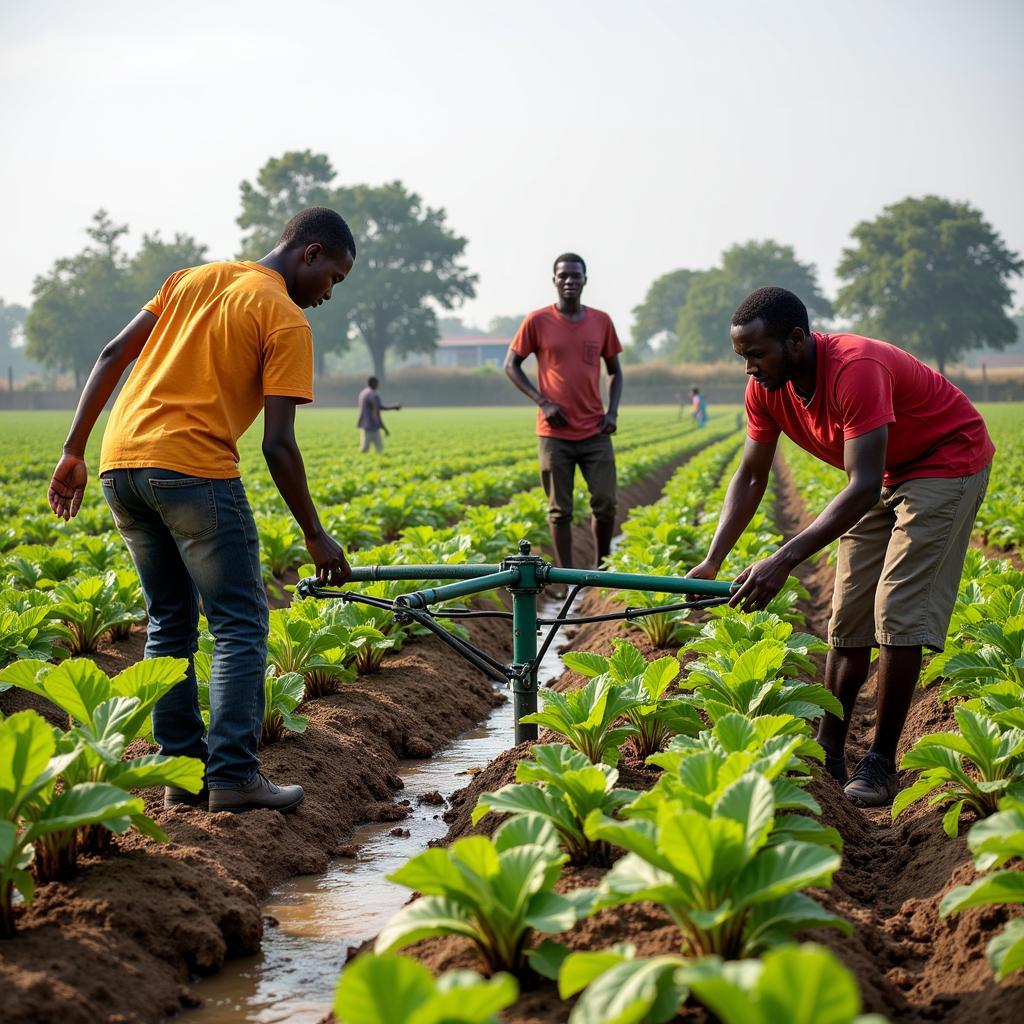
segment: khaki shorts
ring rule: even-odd
[[[580,468],[590,493],[590,508],[595,519],[604,522],[613,521],[615,516],[617,485],[615,461],[611,435],[599,434],[592,437],[576,441],[542,436],[538,437],[541,482],[548,501],[548,521],[553,524],[566,524],[572,522],[574,481],[576,466]]]
[[[903,646],[925,646],[940,652],[943,648],[957,593],[973,525],[988,484],[989,467],[967,477],[913,479],[882,491],[879,503],[840,539],[839,551],[828,641],[832,647]]]

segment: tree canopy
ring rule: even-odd
[[[96,213],[86,233],[91,241],[77,255],[57,260],[50,271],[36,278],[33,288],[33,302],[25,322],[26,356],[50,368],[74,373],[77,388],[97,358],[100,349],[130,321],[173,271],[205,261],[207,248],[189,236],[177,234],[172,242],[161,241],[159,234],[145,235],[139,252],[131,258],[122,245],[129,226],[115,223],[103,209]]]
[[[666,334],[675,343],[669,350],[674,358],[688,362],[715,362],[733,356],[729,341],[729,326],[732,313],[750,292],[761,286],[776,285],[787,288],[802,297],[812,319],[831,317],[832,306],[819,287],[815,266],[798,261],[792,247],[768,240],[736,244],[723,252],[719,266],[703,271],[678,270],[662,276],[651,285],[643,302],[635,308],[634,343],[646,347],[657,334]]]
[[[9,367],[16,378],[37,371],[39,367],[27,359],[24,346],[16,346],[15,341],[23,327],[27,314],[26,308],[16,303],[7,303],[0,298],[0,373],[6,374]]]
[[[686,269],[679,269],[660,276],[650,286],[643,301],[633,309],[634,322],[631,334],[632,342],[639,356],[651,352],[653,340],[661,336],[666,336],[670,348],[677,342],[676,330],[679,312],[685,304],[692,280],[700,272]]]
[[[308,205],[329,205],[345,217],[353,231],[358,251],[356,266],[344,284],[334,291],[331,301],[308,314],[315,333],[317,351],[344,351],[353,336],[363,340],[372,355],[375,375],[384,377],[387,354],[432,351],[439,335],[436,309],[450,310],[474,295],[476,278],[461,261],[467,242],[447,227],[445,210],[425,206],[419,196],[397,181],[381,186],[335,186],[336,173],[327,156],[307,150],[270,159],[260,170],[254,183],[242,182],[242,212],[237,221],[245,232],[241,256],[254,259],[272,249],[287,219]]]
[[[895,343],[925,359],[934,359],[943,374],[947,365],[968,350],[984,346],[999,350],[1017,341],[1017,327],[1008,311],[1012,296],[1009,281],[1024,270],[1020,257],[1009,249],[979,211],[968,204],[933,196],[909,198],[885,208],[876,219],[859,223],[852,232],[854,245],[844,250],[836,273],[845,282],[836,300],[839,311],[852,320],[857,331]]]

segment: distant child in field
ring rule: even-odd
[[[193,756],[206,763],[206,786],[198,796],[176,787],[165,788],[164,805],[208,806],[210,811],[295,810],[305,797],[301,785],[277,786],[261,773],[257,749],[262,728],[269,608],[262,580],[258,532],[239,474],[237,440],[263,411],[263,453],[275,484],[298,522],[321,583],[341,584],[351,575],[343,550],[323,528],[310,495],[294,432],[295,406],[313,400],[313,336],[302,310],[325,302],[353,268],[356,250],[350,229],[336,212],[320,207],[303,210],[287,223],[276,247],[259,261],[223,261],[175,272],[123,331],[103,348],[86,384],[47,494],[52,511],[66,520],[78,514],[88,477],[84,454],[90,432],[127,366],[138,359],[115,403],[104,433],[100,463],[101,488],[138,571],[149,617],[145,656],[188,659],[186,677],[156,704],[152,732],[163,754]],[[205,736],[192,657],[197,649],[200,600],[216,643],[210,682],[210,722]]]
[[[694,420],[699,428],[703,428],[706,424],[708,418],[706,400],[704,396],[700,393],[699,387],[695,385],[691,387],[691,416]]]
[[[402,405],[387,406],[382,404],[378,391],[379,379],[372,375],[367,382],[367,386],[360,392],[357,400],[359,412],[357,426],[360,431],[360,452],[366,453],[372,445],[379,454],[383,449],[381,434],[389,434],[380,415],[381,411],[400,410]]]

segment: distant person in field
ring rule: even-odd
[[[401,410],[401,405],[386,406],[382,404],[378,391],[379,379],[372,375],[367,382],[367,386],[360,391],[357,399],[359,414],[357,426],[360,431],[360,452],[365,453],[372,446],[378,453],[383,451],[382,433],[389,433],[383,423],[380,411]]]
[[[274,482],[301,528],[320,582],[341,584],[351,573],[342,548],[323,528],[311,497],[294,431],[295,406],[312,401],[313,351],[311,328],[301,310],[322,304],[351,271],[357,250],[347,223],[331,209],[310,207],[289,220],[275,248],[260,260],[218,262],[175,272],[123,331],[103,348],[85,386],[47,496],[53,512],[67,520],[78,513],[88,477],[84,454],[90,432],[127,366],[138,359],[114,405],[104,433],[99,469],[102,491],[139,573],[149,618],[145,657],[173,656],[190,660],[186,676],[153,709],[153,732],[163,754],[195,756],[206,763],[206,786],[198,796],[172,786],[165,790],[165,805],[208,806],[210,811],[295,810],[305,797],[300,785],[277,786],[261,773],[257,750],[262,727],[269,609],[261,576],[259,538],[249,502],[239,477],[237,441],[262,410],[264,417],[262,450]],[[192,659],[197,646],[200,600],[216,643],[210,685],[210,724],[205,738]]]
[[[610,436],[615,432],[624,376],[618,355],[623,350],[609,315],[580,303],[587,280],[585,260],[573,253],[565,253],[555,260],[553,281],[557,296],[556,303],[531,312],[522,322],[505,359],[505,372],[518,389],[538,405],[537,425],[541,478],[547,496],[549,528],[558,565],[573,566],[572,541],[573,486],[576,467],[580,468],[589,489],[597,564],[601,565],[609,553],[614,530],[617,495],[615,458]],[[539,390],[534,387],[521,366],[531,353],[537,359]],[[610,378],[608,410],[603,407],[600,385],[602,359]]]
[[[771,286],[753,292],[732,315],[732,348],[746,362],[747,437],[741,465],[732,479],[708,555],[689,575],[710,580],[753,516],[765,492],[780,433],[823,461],[847,471],[848,483],[806,529],[736,577],[741,586],[729,603],[746,611],[761,609],[781,590],[792,569],[840,537],[825,676],[826,685],[844,707],[844,719],[825,713],[816,736],[826,753],[826,767],[853,800],[872,807],[890,804],[899,788],[895,763],[898,745],[921,668],[922,648],[943,649],[974,521],[986,490],[994,448],[982,417],[959,389],[900,347],[854,335],[810,332],[806,307],[794,293]],[[850,719],[875,647],[879,648],[877,714],[873,744],[848,779],[845,748]]]
[[[708,417],[706,399],[700,392],[699,387],[695,385],[691,387],[691,416],[699,428],[706,426]]]

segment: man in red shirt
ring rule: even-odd
[[[581,294],[587,280],[585,261],[573,252],[558,256],[553,267],[557,302],[527,315],[506,355],[505,371],[517,388],[538,405],[537,426],[542,484],[547,495],[549,527],[558,565],[572,567],[572,539],[573,485],[576,467],[580,468],[589,489],[597,564],[601,564],[610,551],[616,508],[616,472],[611,436],[615,431],[623,380],[618,354],[623,350],[608,314],[581,304]],[[600,367],[602,358],[610,378],[609,405],[606,413],[600,393]],[[539,391],[522,370],[523,361],[533,353],[537,357]]]
[[[845,469],[850,482],[802,532],[736,577],[740,587],[729,603],[746,611],[761,609],[779,592],[793,568],[840,537],[825,682],[844,708],[844,719],[825,713],[816,736],[826,752],[826,767],[853,800],[873,807],[890,803],[898,790],[896,749],[919,676],[923,646],[942,651],[974,521],[985,492],[994,448],[981,416],[958,388],[905,351],[887,343],[847,334],[810,333],[806,308],[795,294],[772,286],[754,291],[732,315],[732,347],[746,362],[748,435],[741,464],[728,488],[719,524],[707,556],[689,575],[711,579],[754,514],[765,491],[780,432],[828,464]],[[877,715],[874,742],[847,782],[845,742],[856,698],[867,676],[872,648],[879,647]]]

